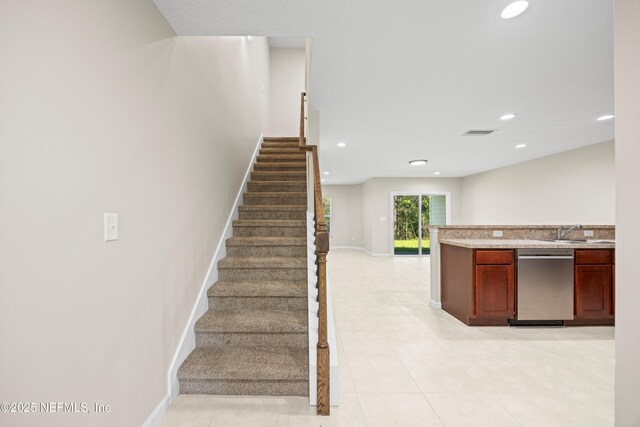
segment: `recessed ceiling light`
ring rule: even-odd
[[[322,173],[325,175],[329,175],[329,173],[330,172],[326,171]]]
[[[435,173],[434,171],[434,175],[439,175],[442,173],[440,171],[436,171]]]
[[[597,118],[598,121],[603,121],[613,119],[615,116],[612,114],[606,114],[608,115],[604,115]]]
[[[528,7],[529,3],[525,0],[519,0],[511,3],[505,7],[501,13],[501,17],[504,19],[510,19],[515,17],[523,13]]]
[[[502,115],[500,118],[500,120],[507,121],[505,120],[510,120],[516,117],[516,114],[514,113],[509,113]]]
[[[337,148],[338,147],[342,148],[346,146],[346,143],[344,142],[338,142],[337,144]]]
[[[515,146],[515,148],[520,149],[527,147],[527,145],[525,144],[519,144]]]
[[[487,130],[470,130],[466,132],[463,136],[484,136],[489,135],[496,131],[495,129],[491,129]]]
[[[416,160],[413,160],[408,163],[412,166],[416,166],[425,165],[427,162],[427,160],[420,159]]]
[[[253,41],[254,36],[250,35],[248,35],[247,38],[247,40],[251,41],[252,39]]]

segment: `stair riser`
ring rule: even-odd
[[[281,163],[273,163],[266,162],[262,163],[256,163],[254,166],[254,170],[259,171],[306,171],[306,164],[297,162]]]
[[[306,192],[306,182],[302,181],[303,182],[293,182],[285,184],[272,184],[261,182],[248,182],[248,190],[254,192]]]
[[[302,151],[296,147],[278,147],[266,148],[264,147],[259,150],[259,155],[301,155]]]
[[[266,146],[281,146],[294,147],[298,147],[299,145],[299,140],[292,140],[284,141],[270,140],[264,139],[262,145],[263,148],[266,148]]]
[[[210,309],[237,310],[267,309],[290,310],[307,310],[307,297],[226,297],[210,296],[208,299]]]
[[[258,247],[254,246],[227,246],[226,252],[227,256],[250,257],[302,257],[306,255],[307,250],[306,246],[262,246]]]
[[[267,269],[263,268],[249,269],[240,268],[234,269],[220,268],[218,280],[246,280],[250,281],[269,280],[306,280],[307,276],[307,272],[306,269]]]
[[[268,152],[275,151],[279,151],[281,150],[288,153],[295,154],[305,154],[305,152],[299,149],[297,144],[289,144],[267,143],[263,143],[260,150],[265,150]],[[262,152],[258,154],[263,154]],[[266,154],[268,153],[263,153]]]
[[[279,211],[247,211],[239,210],[239,219],[264,220],[306,220],[306,211],[285,211],[287,210]]]
[[[298,182],[302,182],[306,183],[306,172],[293,172],[282,174],[269,173],[269,170],[264,172],[252,172],[251,177],[251,181],[257,182],[274,181],[283,181]]]
[[[236,381],[214,380],[179,380],[179,392],[183,394],[206,394],[229,395],[253,395],[276,396],[308,396],[309,392],[309,385],[308,381],[299,380],[261,381]]]
[[[266,227],[260,226],[256,227],[252,226],[233,226],[234,236],[241,237],[305,237],[307,233],[306,227]]]
[[[196,332],[196,347],[221,347],[225,346],[242,347],[283,347],[304,348],[308,347],[307,332],[301,333],[226,333]]]
[[[307,201],[307,198],[298,196],[294,197],[289,196],[285,197],[279,196],[271,197],[257,196],[259,197],[246,195],[242,197],[245,205],[306,205]]]
[[[280,156],[262,155],[258,155],[256,161],[257,159],[257,163],[291,163],[306,164],[305,157],[297,156],[286,156],[284,155]]]

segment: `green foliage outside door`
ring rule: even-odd
[[[429,225],[444,225],[446,216],[446,197],[442,195],[397,195],[393,197],[394,254],[430,254],[430,240]]]

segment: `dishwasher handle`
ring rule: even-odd
[[[518,259],[528,259],[532,260],[537,259],[537,260],[544,259],[556,259],[560,260],[565,259],[574,259],[574,256],[571,255],[567,256],[563,256],[548,255],[544,256],[518,256]]]

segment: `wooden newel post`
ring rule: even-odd
[[[326,281],[326,268],[327,254],[329,250],[329,237],[328,230],[322,218],[317,224],[316,241],[316,253],[318,261],[318,299],[319,307],[317,355],[317,413],[321,415],[330,415],[330,362],[327,329],[327,304]]]

